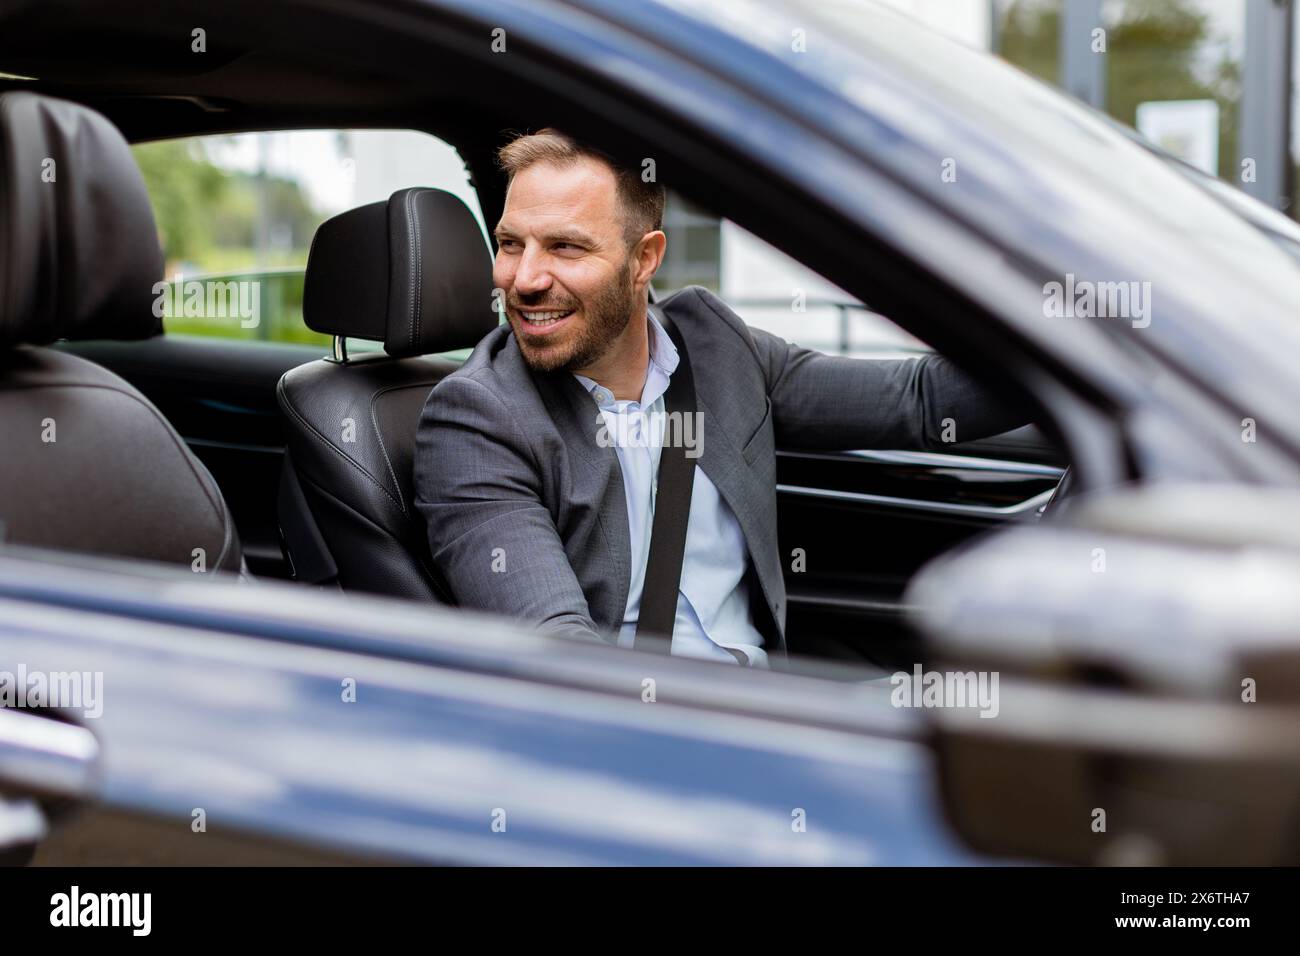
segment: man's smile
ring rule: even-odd
[[[524,309],[516,307],[514,310],[520,319],[519,329],[531,336],[545,336],[553,333],[563,326],[567,325],[576,310],[572,308],[563,310],[549,309]]]

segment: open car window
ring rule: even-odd
[[[723,248],[723,271],[722,296],[750,326],[761,328],[797,345],[833,354],[862,358],[902,357],[927,353],[931,348],[870,307],[758,237],[729,220],[721,220],[720,238]]]
[[[833,354],[864,358],[902,357],[930,352],[931,348],[861,301],[739,225],[670,193],[664,217],[664,231],[669,239],[664,260],[654,283],[661,296],[689,285],[702,285],[718,295],[752,327],[761,328],[802,347]]]
[[[245,340],[329,345],[329,336],[308,330],[302,318],[303,278],[312,239],[318,226],[328,218],[355,207],[386,199],[397,190],[418,186],[439,187],[461,198],[483,226],[480,204],[457,150],[434,136],[409,130],[297,130],[197,137],[140,144],[132,147],[150,193],[164,253],[167,288],[159,289],[155,303],[167,332]]]

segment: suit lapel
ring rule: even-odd
[[[735,516],[745,539],[751,561],[757,569],[761,564],[755,549],[759,543],[760,525],[754,506],[755,498],[751,485],[754,479],[739,450],[731,440],[725,427],[718,420],[706,398],[701,393],[696,401],[702,416],[702,453],[698,463]]]
[[[728,407],[717,389],[727,385],[716,375],[703,374],[697,365],[694,376],[698,410],[702,417],[700,466],[734,514],[741,528],[752,563],[757,568],[762,566],[757,554],[762,553],[761,518],[754,505],[762,499],[755,496],[753,486],[754,476],[744,461],[740,450],[731,437],[730,422],[720,421],[715,410]],[[698,356],[706,353],[696,342],[691,334],[695,327],[689,322],[677,322],[676,326],[691,354]],[[663,314],[657,305],[652,307],[661,319]]]
[[[701,367],[697,362],[694,376],[698,410],[702,416],[701,455],[698,464],[735,516],[745,541],[747,551],[770,611],[775,615],[771,595],[776,589],[771,562],[778,550],[775,538],[775,515],[763,515],[763,503],[771,498],[768,490],[759,486],[759,479],[744,459],[740,448],[733,438],[734,422],[719,419],[717,410],[732,407],[728,396],[719,390],[729,387],[724,376],[701,374]],[[692,335],[698,326],[686,321],[677,321],[676,325],[693,356],[708,354]],[[782,641],[779,632],[775,640]]]
[[[595,620],[617,627],[621,624],[626,607],[630,580],[630,534],[622,472],[615,449],[611,446],[601,447],[596,440],[599,424],[599,410],[581,384],[570,373],[534,374],[538,390],[547,406],[553,410],[552,418],[560,432],[566,448],[583,460],[591,472],[600,493],[599,517],[615,579],[614,599],[611,608],[589,608]]]

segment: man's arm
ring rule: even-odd
[[[460,604],[530,621],[548,631],[592,639],[600,638],[549,511],[541,502],[539,471],[536,459],[507,408],[488,388],[467,377],[451,377],[436,387],[427,401],[418,426],[414,475],[416,507],[425,518],[432,557]]]
[[[768,382],[777,446],[790,449],[825,449],[870,448],[912,450],[943,449],[947,444],[997,435],[1031,422],[1023,411],[1006,407],[981,384],[940,355],[932,354],[917,359],[867,360],[835,356],[795,346],[763,330],[750,329]]]

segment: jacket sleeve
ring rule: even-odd
[[[857,359],[830,355],[793,345],[764,330],[750,329],[766,379],[773,410],[773,425],[778,448],[822,450],[861,448],[912,450],[943,450],[947,445],[1000,434],[1031,422],[1024,410],[1008,407],[977,381],[939,354],[894,360]]]
[[[490,389],[469,377],[452,376],[434,388],[423,409],[417,432],[414,478],[416,507],[425,519],[431,555],[459,604],[525,620],[549,632],[595,640],[601,639],[550,513],[541,501],[539,464],[507,408]]]

